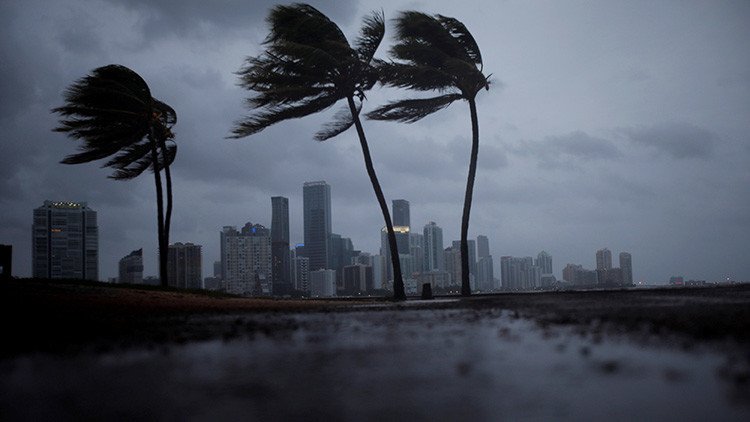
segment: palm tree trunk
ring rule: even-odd
[[[478,120],[475,100],[472,97],[469,101],[472,129],[472,145],[469,170],[465,195],[461,228],[461,239],[460,243],[461,261],[461,272],[462,276],[461,293],[462,296],[471,296],[469,256],[468,251],[468,233],[470,214],[477,163],[479,143],[479,133]]]
[[[158,153],[153,128],[150,128],[149,136],[149,140],[151,144],[151,148],[152,160],[154,164],[154,174],[157,199],[158,227],[159,266],[160,283],[162,287],[168,286],[167,269],[167,249],[168,245],[164,243],[164,216],[163,193],[160,172],[158,168]]]
[[[386,224],[391,260],[393,268],[394,278],[393,288],[394,290],[394,300],[406,300],[396,239],[389,210],[373,166],[368,146],[363,128],[352,96],[348,96],[347,99],[354,122],[359,138],[368,175],[374,190]]]
[[[162,154],[161,154],[164,161],[165,180],[167,201],[166,208],[166,213],[164,221],[164,242],[168,248],[169,243],[172,209],[173,211],[173,200],[172,187],[171,174],[167,151],[166,142],[162,139],[160,139],[160,147]]]

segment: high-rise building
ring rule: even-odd
[[[329,242],[332,231],[331,204],[331,193],[330,186],[325,181],[305,182],[303,188],[304,232],[304,253],[310,260],[309,264],[311,271],[329,268],[330,247]]]
[[[423,247],[425,263],[424,268],[425,271],[440,271],[444,269],[444,253],[442,228],[438,226],[435,222],[430,222],[424,226],[423,233],[424,247]]]
[[[424,238],[423,234],[411,232],[409,235],[409,254],[411,255],[413,263],[413,271],[416,273],[421,273],[425,272],[424,243]]]
[[[168,271],[168,285],[171,287],[187,289],[202,289],[202,260],[201,245],[197,245],[190,243],[178,243],[168,246],[167,273]]]
[[[468,239],[467,242],[468,250],[468,254],[470,274],[474,276],[476,275],[476,242],[472,239]],[[455,239],[452,243],[453,249],[458,250],[460,255],[460,241]]]
[[[309,258],[301,256],[297,256],[292,259],[292,276],[295,289],[304,293],[310,292],[310,283]]]
[[[494,275],[493,260],[491,255],[481,257],[477,263],[477,273],[476,280],[477,288],[482,291],[488,291],[497,290],[499,286],[495,286],[494,279]]]
[[[539,267],[533,264],[533,257],[527,257],[519,258],[510,256],[503,256],[501,259],[501,268],[502,286],[503,290],[520,291],[534,290],[541,287],[541,271]]]
[[[409,255],[410,249],[410,226],[393,226],[399,257],[400,258]],[[391,258],[390,246],[388,237],[387,228],[383,227],[381,231],[381,253],[386,261],[388,280],[393,280],[393,268]],[[402,274],[402,278],[406,279],[410,275],[408,271],[401,267]]]
[[[271,244],[272,250],[272,290],[274,295],[282,295],[290,293],[291,287],[291,274],[289,224],[289,207],[288,198],[281,196],[271,197],[272,206]]]
[[[619,253],[619,265],[621,269],[622,273],[622,280],[623,284],[628,285],[633,284],[632,261],[632,257],[630,253],[624,252]]]
[[[485,257],[490,256],[489,242],[487,236],[479,235],[477,238],[477,255],[478,259]]]
[[[32,232],[33,236],[32,255],[33,277],[38,278],[69,278],[89,280],[98,280],[98,236],[97,213],[88,207],[86,202],[61,202],[45,201],[44,205],[34,210]]]
[[[602,248],[596,252],[596,270],[608,270],[612,268],[612,255],[610,250],[606,248]]]
[[[410,227],[410,208],[409,201],[402,199],[397,199],[392,201],[393,225],[396,226],[403,226]]]
[[[226,290],[236,294],[268,296],[272,294],[272,258],[271,235],[270,230],[259,224],[254,225],[248,222],[240,231],[231,226],[225,226],[220,234],[221,242],[221,253],[223,285]]]
[[[460,248],[454,245],[445,249],[443,253],[443,260],[444,270],[450,275],[450,285],[461,285],[462,281],[461,259]]]
[[[545,275],[553,274],[552,260],[552,256],[545,251],[543,251],[538,254],[535,264],[537,266],[540,268],[542,274]]]
[[[310,277],[310,287],[309,291],[311,297],[332,297],[337,295],[336,280],[336,271],[329,269],[319,269],[321,270],[310,271],[309,275]]]
[[[133,251],[119,261],[119,283],[132,284],[143,284],[143,268],[142,249],[138,249]]]
[[[8,279],[12,277],[12,245],[0,245],[0,279]]]
[[[358,264],[352,264],[354,265],[345,266],[343,269],[342,283],[338,286],[337,294],[340,296],[345,295],[353,295],[370,292],[373,290],[373,274],[372,267],[368,265]]]

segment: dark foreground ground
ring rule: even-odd
[[[0,420],[123,419],[213,420],[221,419],[324,420],[603,420],[750,420],[750,285],[708,288],[513,294],[395,303],[375,300],[295,301],[244,299],[199,294],[93,285],[21,281],[0,282],[0,327],[3,338],[0,356]]]

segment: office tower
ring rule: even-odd
[[[309,263],[311,271],[328,268],[329,263],[330,247],[329,242],[332,231],[331,208],[331,194],[330,187],[325,181],[305,182],[303,188],[304,234],[305,255],[310,259]]]
[[[336,271],[329,269],[321,269],[309,272],[310,282],[310,287],[309,291],[311,297],[333,297],[337,295],[336,276]]]
[[[619,265],[621,269],[622,273],[622,283],[625,285],[629,285],[633,284],[632,265],[632,258],[630,253],[624,252],[619,253]]]
[[[612,268],[612,258],[611,251],[606,248],[596,251],[596,270],[608,270]]]
[[[552,257],[545,251],[543,251],[538,254],[535,265],[539,267],[543,275],[553,274]]]
[[[272,254],[272,290],[274,295],[282,295],[290,293],[291,287],[291,271],[289,233],[289,209],[288,198],[277,196],[271,198],[272,204],[272,219],[271,232]]]
[[[0,245],[0,279],[10,279],[12,276],[12,245]]]
[[[306,293],[310,291],[309,276],[310,273],[309,268],[309,258],[301,256],[297,256],[292,259],[292,276],[295,289],[302,292]]]
[[[484,257],[490,256],[489,243],[487,236],[479,235],[477,238],[477,257],[480,259]]]
[[[425,265],[424,250],[424,238],[423,234],[411,232],[409,235],[409,254],[411,255],[413,263],[413,271],[416,273],[421,273],[425,272],[424,263]]]
[[[488,255],[488,256],[481,257],[477,263],[477,274],[476,279],[477,288],[482,291],[489,291],[496,290],[497,288],[494,283],[494,272],[492,256]]]
[[[223,278],[222,277],[222,264],[221,260],[217,261],[214,261],[213,268],[213,277],[219,279]]]
[[[133,251],[119,261],[119,283],[132,284],[143,284],[143,268],[142,249],[138,249]]]
[[[45,201],[44,205],[34,210],[32,231],[33,235],[32,253],[33,277],[38,278],[67,278],[91,280],[98,280],[98,236],[97,213],[88,207],[86,203]]]
[[[337,283],[340,285],[341,281],[343,267],[351,264],[351,260],[354,255],[354,251],[353,244],[350,238],[343,237],[339,234],[331,233],[329,240],[329,261],[328,268],[337,271]]]
[[[403,199],[392,200],[392,205],[393,221],[392,219],[393,226],[401,226],[410,227],[410,206],[408,201]]]
[[[468,254],[470,274],[476,276],[476,242],[472,239],[468,239],[467,242],[468,250]],[[460,252],[460,242],[461,241],[457,240],[452,242],[453,248]]]
[[[404,256],[409,255],[410,249],[409,241],[410,243],[410,230],[409,226],[394,226],[393,228],[400,260]],[[393,280],[393,266],[392,266],[390,246],[388,238],[387,228],[383,227],[381,231],[381,254],[386,259],[387,273],[388,280]],[[404,279],[408,278],[410,274],[407,269],[401,268],[402,276]]]
[[[423,228],[424,247],[423,247],[425,263],[424,267],[425,271],[440,271],[444,269],[443,256],[444,256],[443,239],[442,229],[434,222],[430,222]]]
[[[197,245],[190,243],[178,243],[168,246],[168,257],[167,261],[168,279],[168,285],[171,287],[189,289],[202,289],[202,260],[201,245]]]
[[[266,296],[272,294],[272,250],[270,230],[261,225],[248,222],[239,232],[234,226],[225,226],[220,234],[221,242],[221,253],[223,286],[226,290],[236,294],[251,295],[261,295]]]
[[[587,270],[580,265],[572,264],[567,264],[563,271],[563,280],[577,286],[594,286],[597,282],[597,271],[593,270]]]
[[[382,255],[371,255],[370,265],[373,270],[373,277],[374,289],[388,289],[387,270],[387,262]]]
[[[445,249],[443,255],[444,270],[450,275],[450,285],[461,285],[462,278],[460,247],[454,245]]]
[[[502,287],[504,290],[521,291],[533,290],[541,286],[541,271],[539,267],[533,264],[533,257],[527,257],[519,258],[510,256],[501,257],[501,267]]]
[[[355,264],[343,267],[342,283],[338,287],[337,293],[339,296],[346,295],[353,295],[370,292],[373,290],[373,271],[371,266],[360,264]]]

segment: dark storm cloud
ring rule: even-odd
[[[673,158],[680,159],[694,158],[699,159],[707,159],[711,157],[719,140],[717,135],[703,128],[687,123],[663,123],[654,126],[633,128],[624,128],[619,130],[634,143],[650,147]]]
[[[280,3],[273,0],[226,0],[216,1],[194,0],[129,0],[125,2],[117,0],[105,0],[117,5],[135,11],[143,16],[140,25],[149,42],[155,37],[174,36],[174,35],[194,37],[217,36],[225,35],[237,29],[246,29],[252,26],[260,26],[267,15],[269,9]],[[357,1],[348,1],[325,0],[310,2],[342,26],[354,17]]]

